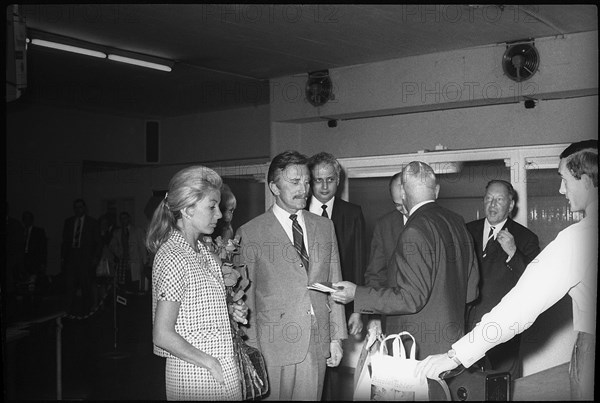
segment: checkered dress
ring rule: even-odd
[[[195,253],[179,231],[173,231],[168,240],[159,249],[153,262],[153,322],[158,300],[181,302],[174,330],[196,348],[218,359],[222,365],[225,383],[224,387],[216,382],[208,370],[179,359],[158,346],[154,346],[154,353],[166,358],[166,392],[168,400],[241,400],[242,396],[239,375],[234,354],[232,338],[225,296],[225,290],[220,266],[203,244],[198,242],[200,253]]]

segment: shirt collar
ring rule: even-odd
[[[291,222],[289,217],[292,213],[290,213],[285,210],[282,208],[276,203],[274,203],[273,206],[273,212],[277,218],[281,221],[285,222],[289,221]],[[300,209],[294,213],[298,216],[298,221],[302,220],[303,222],[303,209]]]
[[[494,228],[493,237],[495,240],[498,233],[499,233],[506,223],[508,219],[508,217],[501,222],[493,226]],[[484,227],[483,236],[487,238],[487,235],[492,226],[486,217],[484,221]]]
[[[322,214],[322,205],[326,205],[327,207],[327,211],[330,218],[331,216],[332,210],[335,198],[335,196],[325,203],[320,202],[313,194],[311,197],[309,208],[309,211],[315,214],[320,215]]]

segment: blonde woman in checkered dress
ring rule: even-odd
[[[198,239],[213,232],[221,213],[219,209],[221,178],[211,169],[199,165],[180,170],[170,181],[168,193],[157,208],[150,224],[147,240],[147,247],[156,254],[153,265],[153,333],[154,353],[166,358],[166,396],[168,400],[238,400],[242,398],[240,379],[234,354],[223,280],[219,262]],[[246,324],[247,305],[241,304],[231,307],[234,320]]]

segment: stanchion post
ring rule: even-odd
[[[57,400],[62,400],[62,326],[62,322],[61,320],[62,316],[58,316],[56,319],[56,388]]]

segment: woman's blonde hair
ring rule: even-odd
[[[146,246],[152,253],[156,253],[162,244],[167,241],[171,233],[176,227],[177,221],[181,216],[181,211],[185,208],[193,205],[208,195],[210,191],[219,191],[222,185],[222,180],[218,174],[212,169],[202,166],[192,166],[181,170],[174,175],[170,181],[168,191],[164,198],[157,207],[150,222],[146,239]]]

